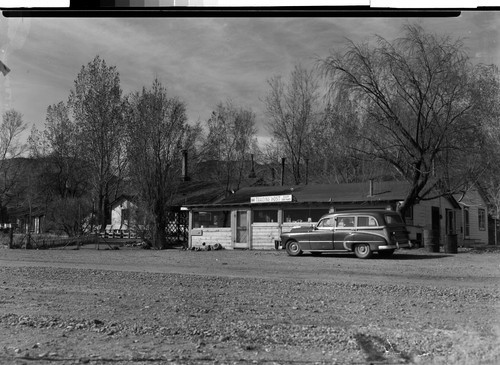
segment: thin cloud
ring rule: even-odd
[[[165,84],[170,94],[177,96],[187,104],[188,116],[191,121],[206,120],[217,103],[229,99],[240,105],[253,109],[257,115],[261,136],[266,134],[262,99],[267,91],[266,80],[277,74],[287,76],[298,62],[307,67],[313,66],[316,57],[325,57],[333,49],[342,49],[346,38],[358,42],[369,41],[375,33],[391,40],[399,36],[402,24],[418,22],[428,31],[464,38],[473,62],[500,63],[498,36],[499,15],[495,13],[465,12],[458,18],[211,18],[156,18],[146,19],[124,18],[33,18],[21,48],[9,50],[8,61],[11,72],[8,76],[12,106],[24,114],[26,122],[36,124],[42,129],[47,106],[66,99],[80,69],[98,55],[109,64],[117,67],[125,94],[148,87],[156,76]],[[8,29],[5,18],[0,20],[0,30]],[[0,77],[0,88],[6,88],[6,78]],[[0,47],[4,47],[8,38],[0,36]]]

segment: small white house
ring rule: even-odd
[[[135,213],[137,210],[137,205],[133,203],[133,197],[126,195],[122,195],[114,201],[111,205],[111,224],[109,228],[111,230],[126,230],[133,229],[135,224]]]

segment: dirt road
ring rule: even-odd
[[[215,251],[201,252],[176,250],[156,251],[134,249],[100,250],[89,246],[79,250],[46,250],[40,251],[0,249],[0,363],[127,364],[175,363],[182,364],[286,364],[379,363],[494,364],[500,362],[500,252],[469,251],[453,255],[427,253],[424,249],[399,251],[392,259],[359,260],[352,255],[336,255],[289,257],[282,251]]]

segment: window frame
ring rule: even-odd
[[[360,215],[356,217],[356,228],[376,228],[380,227],[380,225],[379,221],[376,217],[369,215]],[[376,224],[377,225],[362,225],[364,226],[359,225],[359,218],[368,218],[368,224],[370,221],[370,219],[374,220]]]
[[[483,208],[478,208],[478,229],[481,231],[485,231],[486,229],[486,210]]]

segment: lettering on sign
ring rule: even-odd
[[[293,197],[290,193],[290,195],[285,195],[267,196],[251,197],[251,203],[268,203],[287,202],[291,202],[293,201]]]

